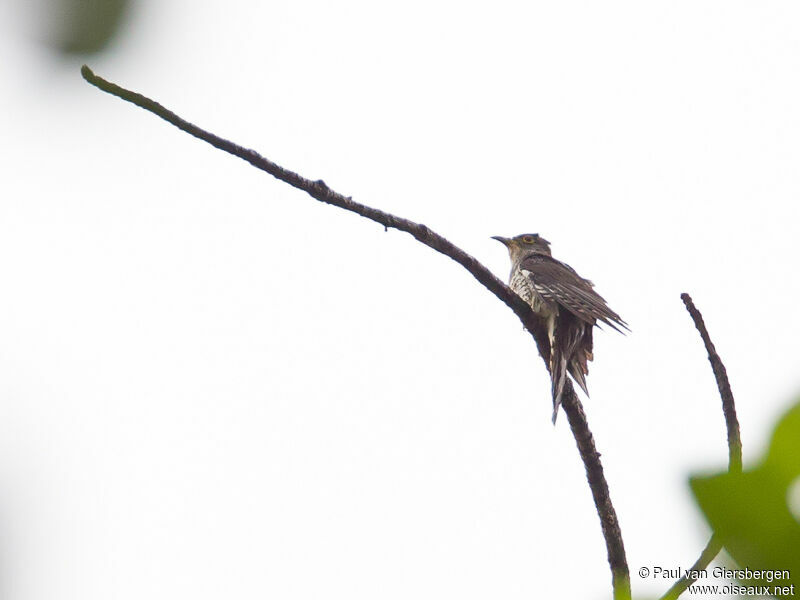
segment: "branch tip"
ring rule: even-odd
[[[81,74],[84,79],[89,83],[93,83],[93,79],[96,77],[92,70],[85,63],[81,68]]]

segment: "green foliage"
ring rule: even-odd
[[[783,416],[776,426],[767,455],[758,467],[742,473],[724,473],[707,477],[694,477],[689,480],[695,497],[711,527],[722,537],[726,550],[742,569],[761,570],[789,570],[790,580],[773,581],[771,585],[786,586],[795,585],[795,594],[800,594],[800,523],[790,510],[788,502],[789,489],[800,475],[800,402]],[[738,577],[746,585],[769,585],[764,578]]]
[[[49,13],[58,17],[52,42],[61,52],[69,54],[90,54],[99,52],[105,49],[119,33],[126,13],[130,7],[128,0],[50,0],[51,9]]]

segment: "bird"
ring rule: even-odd
[[[526,302],[541,321],[547,333],[550,347],[550,368],[553,409],[552,422],[556,422],[568,373],[588,396],[586,381],[588,370],[587,362],[593,360],[593,328],[600,322],[623,334],[630,330],[627,323],[615,312],[609,308],[606,302],[594,289],[594,283],[582,277],[569,265],[552,257],[549,242],[538,234],[522,234],[511,238],[499,236],[491,237],[507,246],[512,265],[509,280],[509,287]]]

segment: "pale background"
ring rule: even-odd
[[[0,595],[10,600],[207,599],[607,598],[611,587],[603,539],[577,450],[563,415],[553,429],[546,371],[515,316],[457,265],[400,233],[324,205],[84,83],[78,72],[84,59],[101,75],[149,95],[193,121],[365,203],[426,223],[506,277],[508,256],[490,236],[537,231],[552,241],[554,254],[597,283],[597,288],[633,328],[629,336],[599,331],[586,405],[625,538],[635,594],[656,595],[670,583],[638,578],[639,567],[690,565],[706,541],[707,529],[688,492],[687,475],[725,468],[727,453],[720,402],[704,350],[678,294],[691,292],[726,363],[738,404],[746,464],[758,460],[772,424],[799,390],[797,238],[800,188],[800,5],[794,2],[407,2],[401,5],[361,1],[272,3],[177,1],[136,3],[116,44],[99,57],[58,58],[40,39],[33,12],[20,3],[0,4],[0,285]]]

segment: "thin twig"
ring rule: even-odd
[[[735,403],[728,378],[726,369],[711,340],[700,312],[695,306],[689,294],[683,293],[681,297],[699,332],[706,348],[722,401],[722,407],[726,423],[729,452],[729,472],[742,472],[742,448],[739,425],[736,413]]]
[[[706,569],[722,549],[723,545],[719,536],[713,534],[698,558],[688,571],[690,573],[696,573]],[[673,584],[660,600],[677,600],[679,597],[695,580],[684,575]]]
[[[695,306],[689,294],[683,293],[681,297],[705,345],[722,401],[722,407],[726,423],[729,460],[728,472],[733,473],[739,473],[742,469],[742,448],[739,425],[736,413],[735,403],[725,367],[711,340],[700,312]],[[715,533],[711,537],[700,556],[688,571],[693,572],[705,570],[722,549],[723,545],[719,536]],[[675,600],[693,583],[693,579],[688,578],[684,575],[674,583],[660,600]]]
[[[248,162],[255,167],[325,203],[350,211],[374,221],[388,228],[394,228],[408,233],[420,242],[458,262],[485,287],[512,310],[531,334],[546,365],[549,364],[549,342],[546,333],[528,304],[477,260],[426,226],[359,203],[330,189],[322,180],[313,181],[280,166],[257,153],[204,130],[180,117],[155,101],[96,76],[85,64],[80,71],[86,81],[99,89],[136,105],[160,117],[183,131]],[[584,464],[607,546],[615,599],[626,600],[630,598],[630,587],[628,569],[621,533],[611,500],[598,453],[581,404],[570,385],[564,394],[563,405]]]

